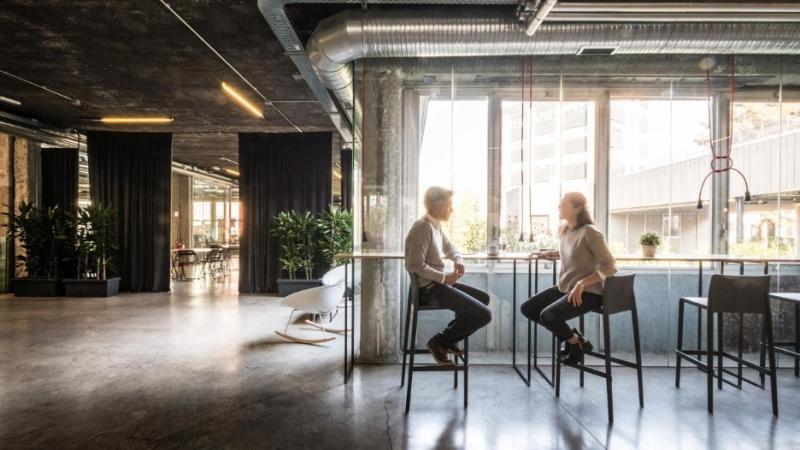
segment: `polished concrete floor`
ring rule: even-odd
[[[607,425],[604,381],[590,376],[583,391],[577,388],[577,373],[566,370],[561,399],[554,398],[552,389],[537,376],[528,388],[508,365],[475,365],[470,373],[470,407],[463,411],[460,391],[452,390],[452,376],[439,373],[415,375],[412,413],[403,415],[405,391],[399,387],[399,366],[358,366],[350,384],[341,384],[341,339],[328,346],[310,346],[285,343],[272,332],[281,328],[288,315],[276,298],[236,295],[232,285],[198,282],[177,284],[171,294],[128,294],[109,299],[17,299],[12,296],[0,297],[0,448],[159,448],[406,449],[455,448],[484,449],[571,448],[780,449],[800,448],[800,381],[787,369],[779,373],[780,419],[771,416],[768,392],[748,385],[741,391],[727,387],[717,394],[715,415],[706,414],[704,374],[687,369],[681,390],[674,389],[672,369],[648,367],[645,371],[645,409],[637,408],[635,378],[629,369],[615,371],[615,424]],[[312,337],[319,334],[298,323],[296,333]]]

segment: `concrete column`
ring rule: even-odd
[[[192,244],[191,239],[191,224],[192,220],[191,197],[191,179],[188,175],[172,174],[171,199],[172,206],[171,221],[171,245],[174,245],[177,239],[182,239],[188,249]]]
[[[10,163],[13,152],[11,151],[12,145],[12,141],[10,136],[0,133],[0,206],[2,213],[9,213],[13,202],[11,183],[13,178],[10,175]],[[9,292],[9,279],[13,276],[14,256],[7,239],[7,229],[2,228],[0,232],[0,292]],[[7,216],[4,214],[0,216],[0,224],[6,225],[9,221]]]
[[[364,160],[362,180],[364,204],[366,242],[361,243],[365,251],[385,250],[390,251],[401,251],[404,237],[402,226],[403,189],[402,121],[402,77],[398,68],[376,68],[368,63],[364,88],[363,111],[364,116],[362,129]],[[401,300],[397,294],[403,291],[401,284],[406,278],[403,274],[402,263],[395,261],[363,261],[361,272],[361,315],[360,360],[366,362],[398,362]]]
[[[23,138],[12,138],[13,146],[13,200],[14,210],[17,211],[22,202],[32,203],[38,206],[39,202],[39,196],[38,182],[40,170],[40,145]],[[27,275],[23,265],[15,268],[15,277],[22,277]],[[16,242],[15,247],[15,254],[19,255],[24,253],[20,242]]]
[[[742,243],[744,240],[743,236],[744,234],[744,222],[743,218],[744,210],[744,197],[740,196],[735,198],[736,202],[736,239],[737,243]]]
[[[728,248],[728,200],[729,196],[730,172],[713,173],[711,180],[712,187],[711,204],[711,219],[712,223],[711,230],[711,253],[718,254],[728,254]],[[723,155],[727,152],[728,139],[730,139],[729,118],[731,112],[729,106],[729,93],[722,91],[714,93],[712,104],[713,116],[712,131],[712,138],[715,142],[714,149],[718,157]],[[717,168],[724,168],[727,163],[723,160],[718,160]]]
[[[795,203],[793,208],[794,212],[795,226],[795,257],[800,258],[800,204]]]

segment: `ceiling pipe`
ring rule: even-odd
[[[525,31],[528,36],[534,35],[545,19],[556,5],[558,0],[543,0],[539,7],[535,12],[535,13],[527,17],[525,21]]]
[[[567,17],[574,22],[597,21],[601,18],[609,22],[645,21],[646,17],[657,14],[659,22],[686,22],[705,13],[704,22],[720,21],[733,22],[731,15],[748,17],[752,21],[772,21],[778,16],[783,18],[782,22],[794,20],[800,12],[800,5],[791,3],[730,3],[726,2],[708,3],[666,3],[661,2],[635,3],[610,2],[606,3],[567,2],[560,1],[545,19],[547,28],[551,22],[562,21]],[[319,62],[324,72],[311,64],[310,56],[304,51],[303,42],[297,34],[284,9],[286,4],[328,4],[332,3],[360,5],[362,0],[258,0],[259,10],[321,105],[343,137],[348,142],[352,142],[352,125],[353,113],[352,94],[347,92],[352,84],[352,69],[324,60],[328,57],[320,55]],[[493,5],[510,7],[517,4],[519,0],[405,0],[404,4],[414,9],[415,5]],[[786,40],[784,35],[776,47],[776,53],[791,53],[795,51],[794,45]],[[671,36],[670,24],[663,24],[655,34],[663,41]],[[624,30],[622,39],[640,40],[636,27]],[[309,53],[313,48],[323,53],[328,49],[322,42],[310,42],[308,47]],[[395,0],[370,0],[370,5],[397,4]],[[785,24],[765,24],[761,26],[785,27]],[[742,35],[735,33],[730,38],[739,40]],[[595,24],[608,27],[614,24]],[[706,32],[701,27],[695,32]],[[511,16],[514,12],[508,11],[506,16]],[[327,80],[323,81],[322,76],[327,75]],[[326,85],[334,86],[330,91]],[[332,63],[325,70],[326,63]]]
[[[389,11],[374,9],[365,11],[349,10],[322,20],[307,44],[308,59],[320,80],[346,108],[353,108],[353,75],[351,61],[364,58],[433,57],[472,57],[512,55],[576,55],[588,48],[613,49],[613,54],[800,54],[800,23],[701,23],[548,23],[540,27],[535,36],[526,36],[522,24],[507,10],[468,10],[441,12],[426,10]]]

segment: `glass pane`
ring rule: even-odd
[[[424,211],[423,199],[425,191],[431,186],[442,186],[454,190],[453,204],[454,212],[447,226],[448,235],[455,245],[464,252],[484,251],[486,247],[487,199],[487,163],[488,101],[484,98],[472,100],[431,100],[426,102],[425,120],[419,158],[418,211]]]
[[[660,254],[704,254],[709,252],[710,225],[708,205],[701,210],[696,209],[698,190],[708,165],[710,152],[707,144],[709,139],[708,108],[706,99],[671,99],[669,86],[666,98],[628,98],[612,99],[610,103],[610,185],[608,242],[615,255],[640,255],[639,237],[644,233],[656,233],[661,239]],[[710,186],[705,187],[702,197],[707,204],[711,191]]]
[[[593,204],[594,182],[594,145],[595,103],[591,101],[565,101],[521,102],[517,100],[503,100],[502,105],[502,126],[500,244],[508,251],[515,251],[557,247],[559,222],[557,205],[564,192],[579,191],[586,195],[590,205]]]

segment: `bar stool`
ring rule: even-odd
[[[769,297],[773,300],[787,302],[794,305],[794,328],[795,332],[794,341],[784,341],[774,342],[774,351],[794,358],[794,373],[795,377],[800,376],[800,293],[771,293]],[[762,341],[761,352],[761,364],[764,365],[764,344]],[[791,349],[783,347],[791,347]]]
[[[437,305],[434,298],[428,305],[419,305],[419,286],[416,274],[409,273],[410,283],[406,312],[406,317],[403,341],[403,358],[401,372],[401,387],[405,381],[407,356],[409,358],[408,367],[408,381],[405,410],[407,414],[410,408],[412,383],[414,372],[452,371],[454,379],[454,389],[458,387],[458,371],[464,371],[464,409],[468,407],[468,353],[469,349],[468,338],[464,340],[463,356],[454,355],[454,364],[450,366],[442,366],[434,364],[415,364],[415,354],[428,354],[429,350],[416,348],[418,317],[420,311],[437,311],[446,310]],[[411,327],[410,335],[411,343],[409,348],[409,327]],[[460,358],[462,364],[458,364]]]
[[[608,421],[613,423],[613,399],[611,362],[636,369],[637,373],[639,402],[640,407],[644,407],[643,396],[642,366],[638,322],[638,317],[634,292],[634,285],[635,273],[610,277],[605,280],[603,296],[602,315],[604,350],[602,354],[592,351],[584,354],[605,359],[605,371],[598,370],[585,365],[583,358],[579,364],[569,365],[580,370],[580,386],[584,387],[584,372],[604,378],[606,382]],[[611,356],[609,317],[614,314],[631,311],[635,356],[636,361],[632,362]],[[555,393],[556,397],[560,397],[560,390],[561,358],[556,358]],[[580,318],[580,330],[583,334],[584,322],[582,314]]]
[[[741,388],[741,374],[738,386],[722,378],[724,373],[731,373],[723,369],[723,358],[727,358],[739,364],[757,371],[762,378],[764,374],[769,374],[770,378],[773,415],[778,416],[776,373],[772,323],[769,296],[770,276],[740,276],[712,275],[708,297],[682,297],[679,302],[678,331],[678,339],[676,353],[676,388],[680,387],[681,362],[685,359],[707,373],[707,386],[708,412],[713,414],[713,377],[717,378],[718,389],[722,389],[722,382]],[[743,314],[748,313],[763,315],[762,334],[766,336],[769,359],[769,370],[764,366],[763,357],[760,366],[745,360],[739,355],[734,355],[724,350],[723,345],[723,313]],[[707,311],[707,347],[705,351],[700,349],[700,341],[697,349],[688,350],[683,348],[683,321],[685,304]],[[714,351],[713,315],[717,314],[718,327],[717,332],[718,350]],[[713,356],[717,357],[717,374],[714,373]],[[705,353],[708,362],[703,363],[700,358]],[[753,381],[744,380],[757,386]]]

